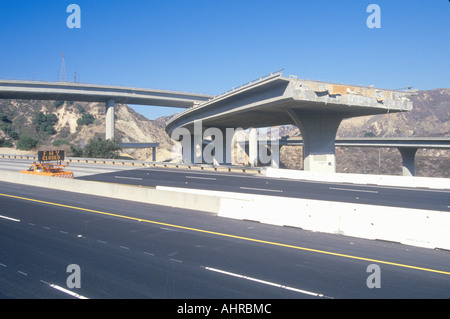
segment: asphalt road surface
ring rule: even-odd
[[[450,190],[393,187],[370,185],[359,185],[344,183],[336,183],[270,178],[260,175],[214,172],[180,169],[158,168],[145,168],[131,170],[110,172],[80,176],[80,179],[113,183],[117,183],[146,186],[148,187],[165,186],[178,187],[257,194],[332,201],[398,207],[435,210],[442,211],[450,211]]]
[[[389,242],[366,240],[343,236],[311,232],[294,228],[274,226],[222,218],[212,214],[72,193],[0,182],[0,298],[88,298],[92,299],[119,298],[137,298],[178,299],[182,306],[185,299],[253,299],[406,298],[450,298],[450,252],[408,246]],[[80,288],[72,286],[80,282]]]
[[[132,166],[71,163],[67,170],[73,171],[76,178],[86,180],[135,185],[150,187],[162,186],[192,188],[210,190],[258,194],[274,196],[281,196],[363,204],[445,211],[450,211],[450,191],[437,189],[396,187],[342,183],[334,183],[313,181],[270,178],[260,175],[237,173],[215,172],[170,168],[143,168],[137,169]],[[16,171],[27,169],[31,162],[30,160],[7,159],[0,159],[0,170]]]

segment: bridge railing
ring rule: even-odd
[[[152,88],[141,86],[134,86],[132,87],[128,85],[120,84],[103,83],[81,82],[79,81],[75,82],[71,81],[51,80],[41,80],[31,79],[33,80],[25,79],[26,80],[20,79],[4,78],[0,78],[0,83],[10,82],[21,83],[51,84],[68,85],[89,86],[111,87],[115,88],[126,89],[139,90],[143,90],[143,91],[147,90],[164,93],[179,93],[189,95],[200,95],[211,96],[210,94],[198,92],[178,90],[174,91],[174,90],[159,88]]]
[[[243,88],[271,77],[277,74],[281,74],[281,72],[285,69],[282,69],[278,70],[260,77],[251,81],[245,83],[237,87],[233,87],[233,88],[227,91],[220,94],[216,95],[211,99],[208,101],[224,96],[228,94],[236,91]],[[199,105],[203,103],[200,103],[196,105]],[[204,103],[208,102],[207,100],[206,102],[202,102]]]

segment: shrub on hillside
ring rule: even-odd
[[[64,140],[57,140],[53,142],[53,146],[58,147],[64,145],[70,145],[70,143],[68,141]]]
[[[58,117],[54,114],[44,114],[43,112],[39,112],[37,116],[36,117],[35,121],[37,125],[37,131],[40,131],[49,135],[53,135],[56,134],[56,129],[55,131],[54,126],[58,121]]]
[[[93,123],[95,119],[93,115],[89,113],[83,113],[82,117],[77,120],[77,123],[79,126],[86,125],[86,126]]]
[[[54,101],[53,104],[54,107],[57,108],[62,107],[60,106],[64,105],[64,101]]]
[[[21,137],[17,143],[16,148],[20,150],[31,150],[37,147],[39,143],[39,140],[29,136],[23,136],[25,137]]]
[[[0,139],[0,147],[7,147],[9,148],[13,146],[13,142],[12,144],[11,140],[7,139],[9,140],[1,138]]]
[[[19,134],[13,129],[12,122],[5,113],[0,113],[0,130],[3,130],[8,136],[14,140],[18,140],[19,138]]]
[[[83,150],[83,156],[89,158],[100,158],[111,159],[118,158],[119,152],[122,148],[118,142],[113,140],[103,140],[100,138],[92,140],[87,144]]]

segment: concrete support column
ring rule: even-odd
[[[196,121],[194,124],[194,129],[190,136],[189,143],[191,145],[186,145],[186,143],[183,143],[183,158],[185,163],[197,164],[201,164],[203,161],[203,135],[204,129],[202,125],[201,121]]]
[[[279,129],[276,127],[271,129],[270,138],[271,139],[267,141],[270,146],[271,147],[266,150],[270,153],[269,156],[270,156],[268,162],[265,158],[265,155],[260,145],[260,160],[265,164],[270,163],[271,168],[279,168],[280,164],[280,155],[279,134]]]
[[[258,164],[262,166],[266,166],[268,165],[273,168],[279,168],[280,164],[280,152],[279,145],[278,132],[274,131],[273,130],[272,135],[273,135],[270,140],[258,140]]]
[[[343,117],[338,114],[324,111],[310,112],[303,112],[299,110],[289,109],[287,111],[301,132],[303,140],[303,149],[304,171],[313,171],[329,173],[336,173],[335,147],[335,142],[336,134]]]
[[[258,164],[258,133],[256,128],[250,128],[249,131],[249,141],[248,145],[249,149],[248,153],[249,159],[249,165],[252,167],[256,167]]]
[[[402,157],[403,169],[402,167],[403,172],[403,176],[415,176],[415,156],[418,149],[419,148],[413,147],[399,147],[398,149]]]
[[[194,164],[201,164],[203,161],[203,154],[202,136],[200,135],[192,135],[191,137],[191,141],[190,146],[187,150],[183,149],[183,158],[185,163]]]
[[[191,151],[190,142],[187,146],[185,143],[181,143],[181,159],[182,163],[189,164],[191,163]],[[185,140],[182,141],[185,142]]]
[[[243,130],[239,128],[235,130],[234,128],[219,128],[213,127],[211,128],[207,128],[204,132],[203,137],[208,141],[205,146],[203,150],[203,161],[208,164],[219,165],[232,165],[233,163],[234,146],[236,130],[239,132]]]
[[[273,168],[279,168],[280,166],[280,160],[279,143],[278,138],[277,140],[273,140],[271,141],[270,152],[270,166]]]
[[[106,123],[106,129],[105,136],[108,141],[108,139],[113,140],[115,137],[115,104],[114,100],[111,99],[106,102],[106,113],[105,117]]]
[[[204,132],[205,144],[203,150],[203,162],[207,164],[216,165],[224,164],[226,161],[226,149],[224,139],[225,132],[218,128],[207,128]]]
[[[192,135],[187,135],[183,136],[183,140],[181,141],[181,145],[182,149],[181,152],[182,159],[182,163],[189,164],[202,164],[202,144],[201,139],[199,142],[198,136]]]
[[[180,142],[182,147],[182,162],[187,163],[222,165],[230,165],[238,163],[243,163],[245,159],[245,155],[240,151],[236,144],[245,145],[244,132],[243,128],[219,128],[213,127],[207,128],[194,124],[194,131],[185,128],[181,128],[172,134],[171,138]],[[257,152],[255,157],[257,159]]]

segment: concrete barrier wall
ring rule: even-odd
[[[274,225],[298,227],[306,230],[351,236],[360,238],[386,240],[420,247],[450,249],[450,212],[413,209],[348,203],[269,196],[200,190],[163,187],[156,187],[161,190],[215,196],[220,197],[220,208],[218,216],[244,220],[251,220]]]
[[[450,179],[446,178],[399,176],[378,175],[362,174],[353,174],[337,173],[329,174],[296,170],[270,168],[270,166],[264,170],[263,174],[268,177],[292,179],[331,182],[344,183],[367,184],[371,184],[383,186],[410,187],[420,187],[438,189],[450,189]]]
[[[270,198],[265,197],[252,200],[222,198],[219,215],[225,217],[254,220],[259,222],[278,225],[298,227],[307,230],[371,239],[377,239],[397,242],[421,247],[450,249],[450,212],[444,212],[366,205],[276,197]]]
[[[351,236],[362,238],[387,240],[420,247],[450,249],[450,236],[448,232],[450,228],[450,212],[434,211],[345,203],[331,202],[315,200],[212,191],[165,187],[149,188],[97,182],[30,175],[10,172],[0,171],[0,181],[9,182],[92,195],[195,210],[216,214],[221,217],[245,220],[251,220],[274,225],[298,227],[306,230]]]
[[[214,196],[191,194],[180,192],[171,192],[152,188],[140,187],[109,183],[96,182],[73,179],[67,179],[51,177],[31,175],[5,171],[0,171],[0,181],[23,184],[51,189],[66,191],[97,196],[101,196],[153,204],[181,208],[197,210],[217,214],[220,207],[220,200]]]

